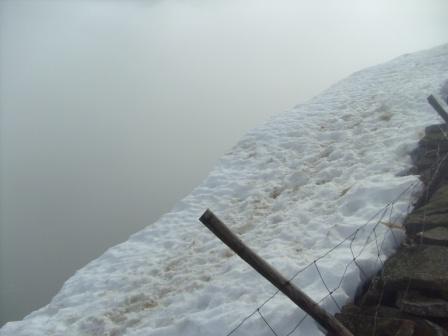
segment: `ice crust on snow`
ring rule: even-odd
[[[198,219],[206,208],[210,208],[264,258],[288,277],[305,267],[367,222],[405,190],[394,206],[388,220],[399,226],[421,186],[417,176],[405,174],[411,165],[410,153],[422,136],[424,127],[441,121],[425,100],[430,93],[447,94],[448,44],[430,50],[402,56],[392,61],[356,73],[307,102],[275,116],[262,126],[249,132],[231,151],[224,156],[203,183],[158,221],[130,237],[128,241],[113,247],[73,275],[48,305],[32,313],[21,321],[7,323],[0,331],[0,336],[65,335],[91,335],[174,336],[225,335],[234,327],[275,292],[275,288],[244,263],[199,223]],[[304,314],[280,294],[263,307],[263,314],[279,335],[286,335]],[[319,260],[319,268],[328,286],[336,286],[343,271],[353,258],[347,244],[343,244],[328,256]],[[328,294],[315,268],[308,267],[293,281],[318,302]],[[352,264],[346,271],[343,281],[332,297],[340,304],[352,298],[363,277],[359,268]],[[372,274],[380,267],[374,240],[363,249],[358,261],[365,273]],[[256,313],[234,335],[273,335]],[[319,335],[323,334],[311,319],[307,318],[294,335]],[[382,259],[391,253],[400,230],[393,236],[384,228]],[[325,299],[320,304],[331,313],[338,309],[333,300]],[[352,248],[361,252],[362,246],[355,243]]]

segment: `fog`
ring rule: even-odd
[[[201,182],[223,153],[230,149],[246,131],[266,121],[272,115],[304,101],[353,72],[400,55],[447,42],[448,22],[448,2],[444,0],[342,0],[244,0],[78,1],[0,0],[0,326],[7,321],[20,319],[33,310],[45,305],[75,271],[113,245],[126,240],[129,235],[152,223]]]

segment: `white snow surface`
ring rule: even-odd
[[[387,63],[355,73],[306,103],[274,116],[262,126],[251,131],[228,153],[224,156],[206,179],[171,211],[123,243],[113,247],[73,275],[48,305],[32,313],[21,321],[7,323],[0,331],[0,336],[61,335],[120,335],[145,336],[180,335],[184,336],[226,335],[277,290],[227,248],[197,220],[208,207],[258,253],[288,278],[311,263],[292,281],[331,313],[338,311],[335,301],[341,304],[353,298],[357,287],[365,278],[353,259],[350,244],[365,275],[372,275],[380,266],[377,247],[379,241],[381,261],[392,252],[403,231],[389,228],[400,224],[421,187],[418,177],[406,173],[411,166],[410,153],[424,133],[424,126],[442,122],[425,100],[430,93],[448,95],[448,44],[430,50],[402,56]],[[280,293],[262,307],[262,314],[279,336],[289,334],[304,314]],[[274,335],[257,312],[235,331],[233,335]],[[312,262],[358,229],[355,239],[349,239],[316,263],[329,289],[336,289],[332,297],[323,298],[329,293]],[[323,334],[309,316],[291,335],[319,335]],[[386,218],[374,217],[390,202],[397,198]],[[381,221],[373,232],[371,225]],[[373,217],[372,224],[364,225]]]

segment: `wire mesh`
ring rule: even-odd
[[[346,301],[347,297],[343,292],[348,290],[343,286],[348,274],[353,275],[355,267],[359,272],[360,280],[363,284],[368,280],[384,266],[386,256],[390,254],[390,251],[385,251],[385,241],[392,241],[395,249],[400,244],[401,240],[395,231],[399,230],[396,225],[390,225],[395,222],[394,207],[398,201],[406,200],[408,212],[413,208],[412,203],[415,199],[409,195],[415,194],[416,188],[420,186],[420,182],[415,182],[403,190],[399,195],[371,217],[368,221],[354,230],[354,231],[303,268],[298,270],[287,280],[301,288],[300,275],[306,273],[307,277],[314,272],[321,285],[313,284],[318,288],[317,292],[323,293],[320,297],[311,297],[320,305],[325,304],[326,308],[333,313],[339,312]],[[297,315],[290,327],[285,327],[284,321],[271,321],[269,314],[263,313],[263,309],[273,302],[281,291],[277,289],[273,294],[237,323],[225,336],[236,335],[240,332],[244,334],[251,334],[247,330],[243,330],[249,320],[258,317],[266,327],[266,335],[285,336],[306,334],[306,332],[301,333],[301,326],[307,321],[315,323],[312,319],[308,319],[309,315],[301,309],[296,306]],[[328,272],[332,254],[343,250],[349,257],[345,265],[336,276],[334,271]],[[372,263],[372,259],[367,262],[362,257],[368,246],[372,246],[376,253],[376,260]],[[373,318],[375,322],[380,318],[377,313]],[[278,330],[288,330],[282,333]],[[251,326],[247,326],[249,331]]]

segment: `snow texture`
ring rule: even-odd
[[[307,267],[294,279],[294,283],[333,314],[339,305],[354,297],[357,286],[380,267],[376,236],[381,237],[381,260],[391,253],[402,230],[388,228],[399,226],[421,188],[418,177],[406,174],[411,165],[410,153],[422,136],[425,125],[441,122],[439,118],[427,103],[425,98],[432,93],[448,95],[448,44],[426,51],[402,56],[388,63],[357,72],[306,103],[273,117],[264,125],[248,133],[218,164],[201,185],[155,223],[130,237],[128,241],[113,247],[73,275],[48,305],[30,314],[22,321],[7,323],[0,331],[0,336],[65,335],[94,335],[171,336],[226,335],[275,292],[275,288],[214,237],[197,219],[209,207],[258,253],[288,278],[358,230],[357,237],[339,246],[316,263],[328,287],[336,289],[331,298],[315,267]],[[279,293],[262,308],[263,315],[278,335],[287,335],[303,316],[303,312]],[[232,335],[274,335],[258,314],[254,314]],[[291,335],[319,335],[323,334],[309,316]],[[386,221],[379,222],[374,215],[395,199]],[[378,224],[376,232],[358,229],[372,218]],[[353,249],[358,256],[357,263],[353,263]]]

